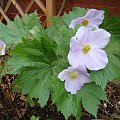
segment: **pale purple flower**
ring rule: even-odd
[[[103,10],[89,9],[86,13],[86,15],[82,17],[78,17],[78,18],[72,20],[70,25],[69,26],[69,27],[74,29],[75,25],[80,24],[81,26],[85,26],[92,30],[93,29],[98,29],[98,27],[102,22],[104,18],[104,11]]]
[[[0,40],[0,55],[5,55],[5,48],[6,46],[4,42]]]
[[[97,70],[105,68],[106,64],[107,66],[108,60],[107,55],[105,51],[101,49],[103,49],[108,44],[111,34],[103,29],[99,29],[92,31],[85,27],[80,27],[76,33],[75,37],[72,37],[70,43],[70,49],[68,55],[68,60],[71,66],[78,67],[79,65],[83,65],[85,66],[90,70]]]
[[[75,68],[71,66],[69,67],[67,68],[69,69],[66,69],[59,73],[58,77],[61,81],[65,81],[64,85],[65,83],[65,89],[72,94],[76,94],[78,90],[80,90],[82,86],[86,83],[90,83],[91,82],[89,73],[87,73],[86,68],[84,66],[80,66],[76,68]]]

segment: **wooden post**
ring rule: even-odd
[[[55,14],[55,0],[46,0],[46,8],[47,12],[46,17],[47,27],[51,25],[52,24],[51,17],[52,16],[56,15]]]

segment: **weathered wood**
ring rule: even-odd
[[[24,13],[22,9],[16,1],[17,0],[11,0],[11,1],[14,5],[18,11],[23,17]]]
[[[55,0],[46,0],[46,7],[47,13],[46,17],[47,27],[51,25],[52,24],[51,17],[51,16],[55,15]]]
[[[25,10],[23,11],[21,7],[18,3],[17,0],[8,0],[7,6],[6,4],[4,11],[1,6],[0,9],[0,13],[2,14],[1,19],[2,22],[3,18],[8,22],[9,21],[10,21],[6,13],[7,13],[12,3],[16,9],[17,9],[21,16],[25,15],[24,14],[24,13],[28,13],[34,4],[35,3],[36,3],[46,16],[46,20],[41,24],[45,27],[48,26],[52,24],[51,20],[51,16],[55,15],[55,0],[46,0],[46,6],[43,4],[41,0],[30,0],[30,1]]]
[[[25,13],[28,13],[31,8],[33,5],[35,1],[33,0],[31,0],[27,7],[26,6]]]
[[[1,7],[0,5],[0,11],[5,20],[8,22],[10,21],[6,14],[4,12],[2,8]]]
[[[5,15],[8,10],[11,4],[11,0],[9,0],[4,10]],[[2,15],[0,19],[2,21],[4,17]]]
[[[46,19],[42,24],[43,27],[46,27],[47,24]]]
[[[44,5],[41,1],[42,0],[35,0],[36,4],[41,8],[45,15],[47,14],[47,13],[46,9]]]

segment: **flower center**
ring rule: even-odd
[[[0,51],[1,53],[2,49],[0,46]]]
[[[91,47],[90,45],[84,45],[83,49],[82,49],[84,53],[88,53],[90,51]]]
[[[82,22],[82,26],[87,26],[89,23],[89,21],[87,20],[83,20]]]
[[[70,72],[70,76],[73,80],[74,79],[78,78],[78,74],[75,70],[74,72]]]

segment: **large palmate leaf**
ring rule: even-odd
[[[15,74],[19,74],[13,85],[15,85],[14,88],[19,87],[24,95],[28,94],[28,102],[32,103],[32,98],[39,98],[39,102],[42,108],[45,104],[46,104],[50,93],[50,91],[52,80],[52,64],[55,59],[56,61],[56,56],[53,49],[51,39],[48,38],[46,34],[41,32],[41,37],[36,38],[38,39],[29,40],[23,39],[23,43],[18,44],[10,53],[10,54],[12,57],[8,62],[8,64],[12,66],[13,69],[10,72],[10,73]]]
[[[9,24],[5,25],[2,23],[0,23],[0,39],[4,41],[7,46],[9,46],[9,45],[22,42],[22,37],[27,37],[30,29],[31,30],[35,27],[33,26],[37,26],[41,25],[39,23],[39,18],[36,13],[35,11],[34,13],[33,13],[29,15],[25,14],[20,20],[20,17],[18,16],[15,17],[14,21],[11,21],[7,23]]]
[[[56,79],[57,80],[54,80],[53,94],[52,97],[53,101],[57,106],[58,110],[60,110],[64,115],[67,120],[70,115],[74,115],[75,116],[77,120],[79,120],[82,113],[83,106],[89,113],[90,113],[94,115],[95,116],[96,116],[98,108],[100,101],[101,100],[107,100],[105,93],[101,88],[100,86],[96,86],[94,83],[86,84],[85,87],[84,85],[80,91],[78,91],[76,95],[72,95],[65,90],[64,85],[60,80]]]
[[[31,102],[32,100],[32,98],[39,98],[39,102],[42,108],[43,106],[44,108],[45,103],[46,104],[49,97],[51,85],[52,83],[52,70],[49,65],[41,63],[37,64],[39,65],[39,68],[37,69],[32,69],[22,73],[23,74],[19,75],[19,78],[18,76],[14,83],[15,84],[21,87],[23,95],[29,94],[28,95],[28,102]]]
[[[57,105],[58,112],[60,110],[64,115],[66,119],[67,120],[69,116],[73,114],[74,115],[78,118],[80,118],[82,110],[81,103],[81,96],[79,94],[75,95],[76,96],[70,94],[69,92],[68,94],[64,88],[64,85],[63,84],[60,80],[56,79],[54,82],[53,93],[52,98],[53,102]]]
[[[80,92],[81,94],[83,107],[90,113],[93,114],[96,118],[98,107],[100,106],[98,106],[100,102],[100,100],[107,100],[106,95],[104,91],[100,86],[98,86],[94,83],[89,83],[91,84],[87,84],[84,86],[83,87]]]
[[[57,78],[56,78],[58,75],[58,73],[65,69],[69,66],[67,61],[64,59],[58,59],[60,60],[56,62],[59,64],[56,64],[53,68],[53,72],[54,76],[52,92],[52,99],[53,101],[57,106],[58,111],[61,111],[64,115],[67,120],[69,116],[72,115],[76,116],[76,119],[79,120],[82,113],[83,106],[89,113],[90,113],[96,116],[98,108],[98,106],[100,102],[100,100],[107,100],[105,93],[100,86],[98,86],[94,83],[90,83],[83,86],[81,90],[76,93],[78,94],[72,95],[66,91],[64,87],[64,83]],[[61,63],[63,64],[60,64]]]

